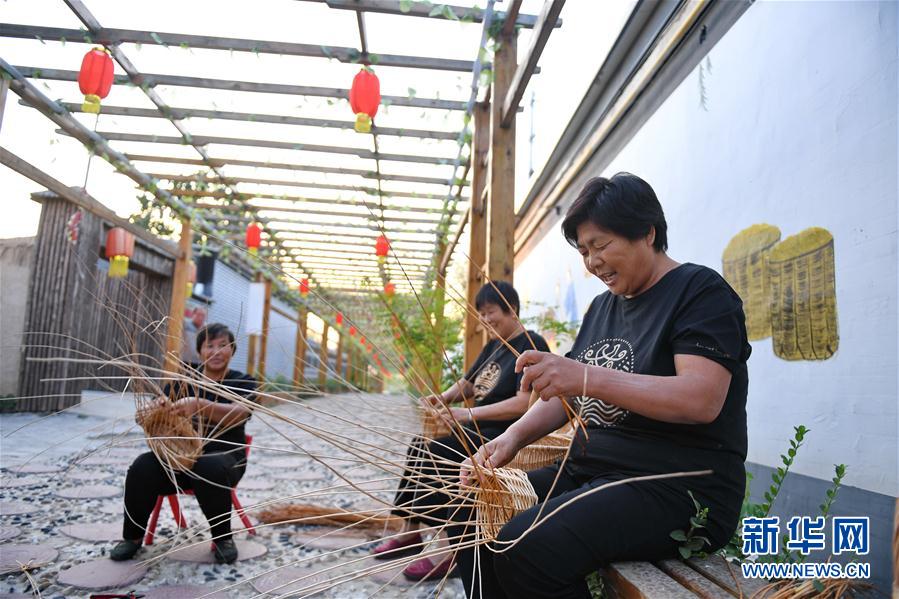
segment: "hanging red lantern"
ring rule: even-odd
[[[389,242],[386,236],[382,234],[376,240],[375,247],[375,251],[379,264],[383,264],[386,262],[388,253],[390,248]]]
[[[310,290],[308,278],[304,278],[300,280],[299,289],[300,294],[303,299],[307,298]]]
[[[256,255],[261,244],[261,227],[255,223],[251,223],[246,230],[245,242],[248,249],[249,253],[255,256]]]
[[[365,346],[366,345],[366,341],[364,336],[360,336],[360,338],[359,340],[361,345]]]
[[[197,276],[197,268],[196,264],[193,260],[189,263],[188,272],[188,280],[186,286],[186,295],[189,299],[193,293],[193,289],[196,282]]]
[[[356,333],[356,327],[351,325],[349,329],[349,333],[351,337],[355,337]]]
[[[389,282],[385,284],[384,289],[385,296],[389,299],[393,298],[395,294],[396,288],[395,284]]]
[[[379,80],[370,67],[365,66],[355,75],[349,94],[350,106],[356,116],[355,131],[362,133],[367,133],[371,132],[372,120],[376,114],[381,100]]]
[[[127,276],[129,260],[133,255],[135,240],[134,235],[121,227],[114,227],[109,230],[107,234],[105,255],[109,261],[109,267],[108,276],[111,278],[122,278]]]
[[[114,69],[112,60],[108,52],[103,47],[96,47],[87,52],[84,56],[78,78],[80,92],[86,96],[81,109],[87,113],[100,114],[100,101],[108,95],[114,79]]]
[[[343,324],[344,318],[342,313],[340,312],[339,311],[336,315],[336,323],[338,327],[342,326]]]

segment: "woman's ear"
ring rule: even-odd
[[[650,231],[646,235],[645,239],[647,243],[651,248],[652,246],[653,248],[656,234],[656,230],[654,225],[650,227]]]

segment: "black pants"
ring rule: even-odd
[[[231,538],[231,487],[237,485],[246,468],[245,452],[241,450],[227,453],[208,453],[199,457],[189,473],[179,472],[175,477],[177,488],[155,455],[151,451],[138,456],[128,470],[126,478],[124,500],[125,506],[123,539],[143,539],[147,523],[159,495],[173,494],[180,490],[192,490],[209,524],[214,539]]]
[[[452,498],[441,490],[449,486],[458,489],[459,464],[484,443],[500,435],[509,425],[495,425],[489,422],[479,423],[477,431],[472,424],[462,428],[468,447],[463,445],[461,436],[447,436],[430,441],[418,436],[410,443],[407,453],[405,470],[395,497],[392,513],[419,523],[438,525],[446,522],[447,506]],[[453,463],[440,463],[444,461]]]
[[[527,473],[538,497],[538,505],[513,518],[500,532],[492,547],[497,553],[484,546],[457,551],[457,558],[464,587],[468,598],[590,598],[584,578],[605,563],[624,560],[651,560],[676,557],[678,543],[668,535],[676,529],[688,530],[695,508],[687,492],[691,490],[701,505],[710,508],[708,528],[698,533],[710,538],[714,549],[723,546],[736,528],[742,496],[730,498],[722,508],[705,490],[716,486],[700,479],[673,479],[623,484],[580,498],[522,536],[531,525],[568,501],[610,481],[624,479],[623,475],[612,473],[594,476],[587,480],[564,467],[551,494],[549,489],[560,467],[551,466]],[[472,521],[471,510],[450,508],[449,517],[461,523],[449,530],[450,537],[464,542],[474,540],[472,527],[463,523]],[[514,546],[508,544],[520,538]]]

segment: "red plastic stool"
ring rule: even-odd
[[[183,529],[188,527],[186,520],[181,510],[177,494],[172,494],[168,495],[158,495],[156,504],[151,514],[147,528],[144,543],[146,545],[152,545],[153,542],[163,500],[167,499],[171,508],[175,521],[178,527]],[[248,533],[252,535],[257,534],[249,519],[246,515],[236,493],[236,487],[231,487],[231,496],[232,504]],[[245,450],[247,459],[248,459],[252,437],[251,435],[246,435],[246,445]],[[184,490],[181,494],[190,495],[194,495],[193,490]]]

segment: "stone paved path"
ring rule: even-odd
[[[87,392],[79,408],[49,417],[33,414],[2,414],[0,420],[0,561],[19,556],[24,545],[42,548],[42,561],[57,552],[51,562],[29,571],[45,598],[89,597],[91,586],[118,593],[135,589],[152,597],[253,597],[260,593],[288,597],[303,586],[324,588],[319,597],[433,597],[435,584],[411,585],[391,569],[332,587],[335,578],[353,576],[366,568],[390,566],[365,557],[375,537],[357,530],[337,534],[323,528],[283,525],[260,527],[256,536],[249,536],[235,517],[236,538],[263,555],[228,565],[187,561],[166,554],[176,546],[195,545],[180,552],[201,560],[209,544],[204,519],[193,497],[180,497],[193,539],[178,531],[167,505],[163,506],[155,543],[138,553],[139,560],[123,567],[108,560],[109,538],[121,523],[121,496],[125,471],[134,457],[147,450],[141,431],[133,424],[133,397]],[[346,394],[305,400],[300,406],[279,405],[272,409],[312,428],[306,431],[258,412],[246,429],[254,437],[244,489],[238,486],[238,497],[252,516],[254,507],[295,497],[294,501],[368,510],[392,499],[394,481],[373,482],[386,476],[380,468],[346,459],[340,445],[364,448],[383,460],[401,461],[408,432],[417,428],[406,397]],[[0,576],[0,595],[30,593],[30,582],[23,573]],[[357,483],[367,481],[372,497],[353,491],[326,491],[342,482],[337,473]],[[459,579],[450,579],[439,595],[453,599],[464,597]],[[313,435],[321,429],[344,437],[337,446]],[[356,422],[379,428],[380,434],[362,429]]]

